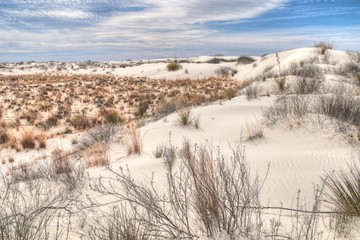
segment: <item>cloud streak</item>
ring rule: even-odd
[[[312,41],[317,38],[331,39],[331,35],[328,30],[305,27],[295,29],[290,26],[279,29],[268,25],[268,29],[255,27],[256,23],[261,22],[265,25],[269,20],[281,22],[293,21],[315,13],[301,13],[302,9],[289,0],[229,0],[225,3],[217,0],[191,0],[185,1],[167,0],[36,0],[10,0],[5,3],[0,3],[0,23],[4,26],[0,31],[0,61],[19,61],[21,57],[33,60],[49,60],[45,58],[60,60],[108,60],[132,58],[141,58],[183,56],[206,54],[222,51],[231,54],[240,54],[241,52],[258,53],[266,48],[270,51],[293,47]],[[332,27],[331,33],[337,31],[336,41],[349,40],[349,31],[343,28]],[[284,8],[298,13],[288,17],[274,14]],[[341,10],[329,9],[322,14],[332,15]],[[342,11],[348,13],[356,10],[343,6]],[[357,32],[352,34],[354,39],[358,39],[359,28],[354,27]],[[313,4],[308,2],[302,4]]]

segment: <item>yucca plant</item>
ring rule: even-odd
[[[326,200],[330,204],[334,211],[338,213],[342,216],[351,217],[360,217],[360,167],[356,164],[348,165],[349,171],[340,170],[339,172],[327,172],[326,177],[326,181],[325,183],[328,189],[325,193]]]

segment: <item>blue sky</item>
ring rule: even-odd
[[[324,40],[334,44],[338,50],[360,50],[360,0],[227,0],[226,2],[218,0],[189,0],[185,1],[171,0],[0,0],[0,62],[35,61],[47,61],[52,60],[63,61],[144,59],[166,57],[182,57],[222,53],[228,55],[257,55],[300,47],[311,46],[315,42]]]

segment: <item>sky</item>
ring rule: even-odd
[[[243,55],[259,55],[297,48],[312,46],[315,42],[324,41],[334,44],[336,49],[360,51],[360,0],[194,0],[25,0],[0,0],[0,62],[39,61],[84,61],[88,60],[99,61],[180,57],[221,54],[234,56]]]

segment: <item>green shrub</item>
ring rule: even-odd
[[[244,64],[249,64],[255,62],[255,59],[251,58],[252,57],[241,55],[243,56],[239,56],[237,60],[238,63],[241,64],[239,63]]]
[[[166,67],[168,71],[176,71],[182,68],[182,65],[177,62],[170,62],[172,63],[168,63]]]

